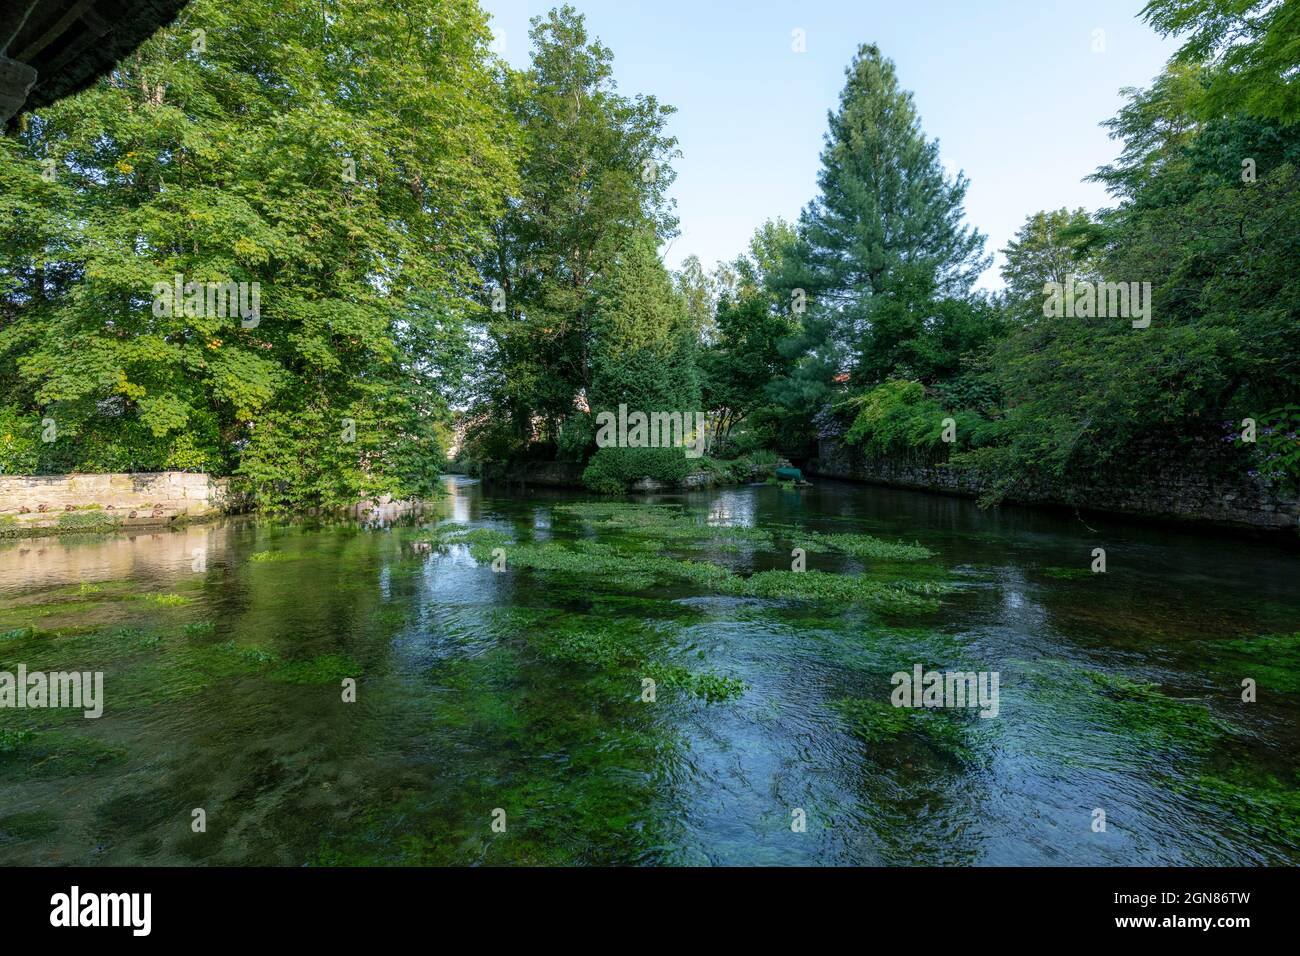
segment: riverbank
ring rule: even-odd
[[[203,473],[171,472],[0,476],[0,537],[28,537],[55,534],[108,532],[135,529],[148,530],[212,518],[240,509],[242,502],[228,480]]]
[[[229,478],[219,478],[202,473],[159,472],[17,476],[0,476],[0,539],[141,531],[148,532],[180,527],[253,510],[248,496]],[[338,514],[371,523],[382,523],[421,512],[428,504],[420,500],[394,501],[389,495],[358,502]]]
[[[1128,477],[1082,483],[1074,487],[1022,489],[1006,498],[1012,503],[1078,508],[1094,512],[1213,527],[1294,532],[1300,529],[1300,491],[1286,489],[1256,476],[1197,470],[1185,458],[1150,455],[1141,459],[1151,466],[1140,482]],[[821,438],[818,456],[807,463],[809,475],[977,499],[987,490],[988,482],[977,473],[950,467],[946,462],[919,456],[870,457],[834,438]]]
[[[0,476],[0,538],[164,529],[251,510],[251,502],[226,478],[186,472]],[[1070,489],[1032,489],[1007,496],[1008,503],[1073,509],[1160,522],[1241,530],[1294,532],[1300,529],[1300,492],[1286,490],[1255,476],[1230,476],[1199,473],[1180,460],[1161,459],[1145,481],[1118,480]],[[918,456],[868,457],[830,437],[820,440],[818,456],[805,463],[807,476],[979,499],[987,484],[977,474]],[[731,460],[700,459],[699,467],[676,482],[643,478],[628,485],[628,495],[687,493],[770,480],[779,459],[755,456]],[[534,488],[588,492],[581,463],[545,461],[485,462],[480,469],[484,485],[507,490]],[[374,523],[424,509],[428,503],[396,500],[383,496],[357,503],[342,514]]]

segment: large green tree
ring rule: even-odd
[[[477,407],[486,426],[506,429],[519,444],[535,442],[538,450],[549,455],[562,423],[574,413],[575,398],[592,385],[593,324],[596,285],[635,239],[647,229],[661,240],[673,235],[677,222],[666,192],[672,182],[676,140],[664,131],[672,110],[651,96],[623,97],[613,78],[611,51],[589,36],[583,16],[567,5],[532,20],[533,57],[529,70],[507,76],[513,118],[519,131],[519,178],[504,194],[507,209],[495,227],[495,247],[482,263],[488,283],[483,300],[495,306],[486,329],[482,380]]]
[[[712,285],[718,290],[711,340],[700,356],[703,401],[714,419],[720,453],[731,450],[730,436],[737,425],[746,421],[770,441],[777,441],[785,417],[772,407],[768,392],[771,382],[789,373],[791,361],[781,346],[798,331],[797,315],[779,287],[779,276],[796,244],[795,228],[781,219],[765,223],[752,237],[748,254],[720,267]],[[807,426],[806,416],[799,416],[798,426]]]
[[[593,441],[599,436],[594,426],[601,413],[619,414],[619,405],[648,417],[658,414],[683,415],[682,440],[687,442],[702,406],[696,359],[698,341],[697,330],[686,301],[658,257],[656,237],[648,230],[630,240],[597,285],[592,320],[590,412],[575,416]],[[590,486],[603,491],[614,490],[641,476],[675,481],[687,471],[684,447],[635,448],[607,446],[596,450],[584,478]],[[678,436],[661,436],[656,431],[655,440]]]
[[[856,386],[871,386],[898,372],[912,341],[926,335],[936,317],[938,303],[963,298],[986,263],[982,256],[984,237],[962,223],[966,178],[944,174],[937,141],[926,140],[910,93],[900,87],[894,65],[873,45],[863,45],[848,68],[837,111],[831,112],[819,179],[820,194],[801,214],[797,251],[779,285],[805,310],[801,333],[789,348],[802,357],[796,371],[777,391],[791,408],[825,399],[836,376],[848,372]]]
[[[414,0],[251,0],[238,6],[199,0],[94,88],[35,115],[20,134],[0,149],[0,394],[6,433],[29,435],[45,417],[56,423],[57,441],[27,447],[28,459],[3,461],[6,470],[189,468],[245,472],[265,505],[344,504],[367,492],[411,493],[427,489],[442,457],[438,436],[465,348],[464,324],[482,285],[474,266],[514,179],[505,112],[490,68],[486,19],[473,0],[448,0],[432,5]],[[197,309],[160,311],[150,299],[154,285],[179,275],[190,282],[257,282],[261,313],[255,320]]]
[[[1113,282],[1149,282],[1152,292],[1150,327],[1135,330],[1124,318],[1058,318],[1019,322],[988,358],[988,376],[1005,400],[991,427],[997,438],[963,457],[996,480],[992,497],[1046,484],[1068,490],[1104,474],[1110,480],[1156,480],[1140,471],[1147,459],[1182,456],[1204,471],[1223,470],[1238,477],[1252,470],[1289,481],[1299,474],[1300,376],[1300,179],[1297,175],[1300,128],[1234,109],[1217,115],[1207,104],[1206,70],[1196,65],[1173,64],[1147,90],[1134,90],[1110,128],[1125,144],[1119,160],[1097,173],[1122,201],[1093,222],[1049,231],[1031,219],[1009,254],[1009,286],[1026,298],[1036,277],[1048,280],[1051,262]],[[1258,425],[1255,445],[1235,444],[1248,417]]]

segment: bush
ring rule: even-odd
[[[715,476],[722,483],[736,483],[747,482],[764,473],[773,473],[779,456],[772,450],[758,450],[732,459],[723,459],[708,457],[702,458],[695,463],[694,470],[707,472]]]
[[[984,444],[995,429],[992,423],[976,412],[966,409],[951,411],[927,394],[925,387],[917,381],[891,380],[851,400],[849,406],[856,409],[856,416],[845,437],[847,442],[861,446],[868,454],[879,455],[902,452],[938,453],[944,451],[943,435],[945,418],[952,417],[955,423],[955,440],[951,446],[952,451]]]
[[[40,436],[41,428],[40,417],[36,415],[24,415],[14,406],[0,406],[0,474],[29,474],[38,470],[40,462]]]
[[[601,494],[623,494],[632,482],[647,478],[670,484],[677,484],[693,471],[696,463],[686,457],[682,448],[601,448],[592,458],[583,473],[583,482],[590,489]]]
[[[557,457],[559,461],[581,462],[587,459],[589,451],[594,448],[596,431],[593,414],[587,413],[575,413],[564,420],[557,436]]]

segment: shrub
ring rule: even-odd
[[[647,477],[668,484],[677,484],[693,471],[696,463],[686,457],[681,448],[601,448],[592,458],[583,474],[583,482],[590,489],[601,494],[623,494],[631,483]]]

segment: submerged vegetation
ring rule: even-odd
[[[739,548],[771,550],[779,537],[831,552],[886,561],[918,561],[934,556],[931,551],[918,545],[893,544],[862,534],[823,534],[790,528],[755,528],[704,524],[680,509],[665,506],[614,503],[556,505],[555,512],[577,518],[600,537],[569,542],[548,541],[515,543],[508,533],[492,529],[441,528],[434,539],[441,545],[465,544],[478,562],[502,560],[512,567],[584,579],[603,589],[644,590],[656,584],[683,583],[711,593],[742,597],[862,604],[892,614],[933,612],[948,588],[940,582],[910,580],[904,572],[883,581],[869,575],[815,570],[769,570],[746,574],[722,564],[659,553],[665,550],[693,551],[703,547]]]
[[[856,698],[844,698],[830,702],[843,719],[850,732],[869,746],[871,755],[897,752],[891,747],[881,746],[894,744],[902,738],[911,738],[922,742],[936,753],[961,761],[968,762],[974,759],[974,752],[967,743],[966,730],[960,719],[949,713],[894,707],[887,701]]]
[[[1205,652],[1222,669],[1244,678],[1253,678],[1266,693],[1300,694],[1300,631],[1289,634],[1269,634],[1218,642],[1206,648]]]
[[[65,710],[0,710],[0,800],[20,789],[95,785],[93,800],[66,807],[41,789],[0,820],[0,859],[37,861],[49,846],[83,860],[85,831],[107,846],[103,859],[283,863],[620,863],[758,859],[773,800],[840,808],[858,836],[905,841],[918,799],[957,826],[982,813],[975,780],[1054,806],[1091,800],[1074,781],[1105,781],[1111,792],[1173,802],[1187,825],[1219,842],[1201,846],[1194,837],[1168,852],[1218,860],[1249,845],[1249,858],[1275,862],[1300,858],[1295,770],[1273,747],[1294,697],[1286,678],[1295,636],[1279,631],[1215,641],[1195,636],[1213,663],[1197,675],[1131,666],[1133,658],[1061,639],[1051,623],[1024,629],[1009,595],[1034,603],[1051,619],[1073,621],[1072,610],[1095,604],[1094,577],[1045,575],[1027,590],[972,567],[999,545],[989,537],[926,536],[920,543],[760,487],[742,493],[780,508],[756,526],[692,505],[497,499],[471,520],[367,531],[256,524],[234,526],[232,550],[195,572],[75,581],[21,592],[0,609],[0,670],[77,668],[104,671],[105,716],[93,723]],[[930,670],[1001,671],[1001,712],[893,707],[888,675],[918,664]],[[200,841],[174,819],[174,807],[219,805],[223,827]],[[1255,676],[1261,711],[1234,709],[1241,676]],[[506,807],[509,833],[496,835],[484,823],[485,808]],[[1114,861],[1105,843],[1069,850],[1072,859]],[[727,821],[708,822],[718,792],[736,802]],[[816,848],[800,842],[773,858],[815,859]],[[1073,824],[1054,808],[1036,839]],[[1008,641],[1046,649],[1047,657],[1014,656]],[[946,852],[911,848],[914,859],[953,862]],[[342,703],[343,680],[355,679],[356,704]],[[791,568],[792,550],[805,549],[808,570]],[[1127,577],[1106,580],[1106,593],[1124,590]],[[1164,649],[1165,631],[1143,637]]]

